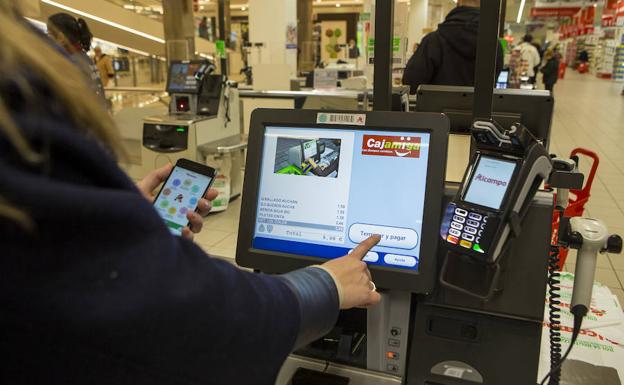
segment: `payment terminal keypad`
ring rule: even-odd
[[[446,241],[454,245],[480,253],[485,253],[481,246],[481,238],[487,223],[488,217],[480,213],[460,207],[455,207],[450,223],[447,236]]]

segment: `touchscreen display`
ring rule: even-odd
[[[515,162],[485,156],[481,156],[476,168],[472,174],[471,180],[467,190],[463,198],[464,201],[493,209],[498,210],[507,191],[516,166]]]
[[[210,183],[212,178],[180,167],[174,167],[172,172],[155,201],[154,205],[160,215],[164,220],[167,226],[174,235],[181,235],[182,228],[188,224],[187,213],[196,209],[200,198],[204,195]]]
[[[363,259],[368,263],[392,268],[418,270],[420,257],[422,224],[427,176],[430,135],[425,132],[408,132],[316,129],[310,128],[266,127],[262,157],[258,203],[253,242],[253,248],[329,259],[342,256],[350,252],[357,244],[373,234],[381,235],[381,242]],[[297,164],[289,155],[290,149],[304,146],[304,158],[313,153],[306,148],[321,149],[313,164]]]
[[[509,75],[509,71],[507,70],[502,70],[499,75],[496,82],[496,88],[507,88],[508,81]]]
[[[197,92],[198,82],[195,76],[202,64],[200,63],[175,63],[171,65],[169,76],[168,91],[171,92]]]

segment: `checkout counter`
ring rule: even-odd
[[[383,240],[364,257],[383,302],[373,308],[341,311],[334,329],[327,335],[290,355],[279,372],[276,385],[339,384],[343,385],[394,384],[462,385],[483,384],[527,385],[537,383],[549,259],[554,197],[553,191],[537,190],[541,183],[557,173],[543,143],[519,126],[513,132],[486,125],[475,128],[476,151],[460,184],[445,182],[450,121],[442,114],[420,113],[256,110],[252,117],[242,211],[236,256],[237,264],[266,273],[282,273],[346,254],[369,234],[380,234]],[[305,168],[331,154],[335,172],[317,172]],[[568,182],[564,189],[583,181],[574,166],[556,178]],[[511,142],[496,145],[491,141],[507,137]],[[498,175],[483,176],[492,166]],[[461,232],[455,237],[457,226],[468,228]],[[298,172],[285,172],[292,165]],[[478,201],[470,191],[479,191]]]
[[[242,187],[242,178],[239,171],[243,165],[243,151],[247,145],[242,140],[241,104],[236,83],[226,81],[222,75],[213,74],[214,66],[207,61],[175,61],[170,64],[167,88],[170,99],[168,113],[164,115],[147,116],[143,120],[142,143],[141,155],[144,174],[167,163],[175,164],[178,159],[185,158],[200,163],[221,166],[219,172],[228,176],[231,185],[230,199],[240,195]]]

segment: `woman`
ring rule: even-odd
[[[12,0],[0,0],[0,250],[0,324],[4,369],[0,375],[1,384],[272,384],[288,352],[325,334],[335,323],[339,308],[370,305],[380,301],[362,257],[380,238],[371,238],[344,257],[277,277],[242,271],[225,262],[212,259],[188,239],[171,235],[147,198],[170,169],[160,169],[135,186],[117,166],[112,156],[121,147],[111,119],[85,85],[78,70],[21,19]],[[195,232],[196,218],[190,217]]]
[[[103,53],[101,47],[97,46],[94,49],[94,63],[98,71],[103,87],[107,87],[109,80],[114,78],[114,70],[111,57]]]
[[[543,76],[543,81],[546,90],[553,92],[554,86],[558,79],[559,65],[559,60],[557,56],[553,50],[550,49],[545,52],[544,59],[545,64],[541,69]]]
[[[90,48],[93,35],[91,33],[84,19],[80,18],[77,19],[70,15],[65,13],[58,13],[48,17],[47,27],[49,36],[54,40],[64,49],[71,59],[78,67],[88,82],[92,90],[105,101],[103,84],[98,69],[87,54]]]

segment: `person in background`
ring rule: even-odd
[[[535,74],[535,78],[533,83],[535,83],[537,78],[537,74],[539,73],[540,66],[543,60],[543,55],[544,53],[541,46],[538,42],[534,41],[533,40],[532,44],[536,49],[539,55],[540,59],[539,63],[533,68],[534,74]]]
[[[553,92],[554,84],[558,81],[559,64],[559,60],[553,49],[548,49],[544,55],[544,60],[545,64],[540,70],[543,75],[543,82],[545,86],[546,90]]]
[[[154,192],[172,170],[171,164],[154,171],[136,185],[118,166],[117,158],[123,159],[122,143],[114,123],[67,56],[19,16],[20,1],[0,0],[0,244],[2,248],[0,263],[0,326],[5,369],[0,374],[0,383],[17,385],[28,384],[98,385],[129,384],[189,385],[196,384],[273,384],[288,353],[327,334],[338,319],[339,309],[373,305],[381,300],[363,258],[380,240],[379,235],[368,238],[348,255],[279,276],[246,272],[221,259],[211,258],[189,238],[199,230],[217,192],[211,189],[199,202],[199,213],[187,213],[191,226],[185,228],[181,237],[172,235],[153,206]]]
[[[536,78],[536,73],[535,68],[539,66],[541,62],[540,55],[536,47],[532,44],[533,38],[530,34],[526,34],[523,38],[523,42],[518,46],[521,55],[521,59],[526,69],[526,74],[529,78],[529,82],[532,84],[535,84]]]
[[[587,51],[588,50],[583,49],[579,54],[578,59],[581,63],[585,63],[589,62],[589,55]]]
[[[103,85],[97,68],[94,63],[87,54],[90,49],[92,39],[92,35],[85,20],[81,18],[77,19],[66,13],[58,13],[49,17],[47,21],[47,28],[49,36],[61,47],[65,50],[72,62],[78,67],[94,93],[99,96],[105,105],[107,104],[105,97]]]
[[[350,59],[354,59],[359,57],[360,55],[360,53],[359,48],[358,48],[354,39],[350,39],[348,47],[348,54]]]
[[[94,61],[99,72],[100,78],[104,87],[108,85],[110,79],[114,78],[114,71],[112,63],[112,59],[107,55],[103,53],[101,47],[97,46],[94,49]]]
[[[480,12],[480,0],[458,0],[458,6],[447,15],[444,22],[438,25],[438,29],[426,35],[422,40],[416,51],[409,60],[404,71],[402,83],[410,86],[410,93],[414,94],[420,84],[474,86],[478,31]],[[503,59],[502,48],[499,43],[496,68],[498,76],[503,66]]]
[[[205,39],[209,39],[208,28],[208,21],[206,16],[203,16],[201,20],[198,27],[198,33],[200,37]]]

